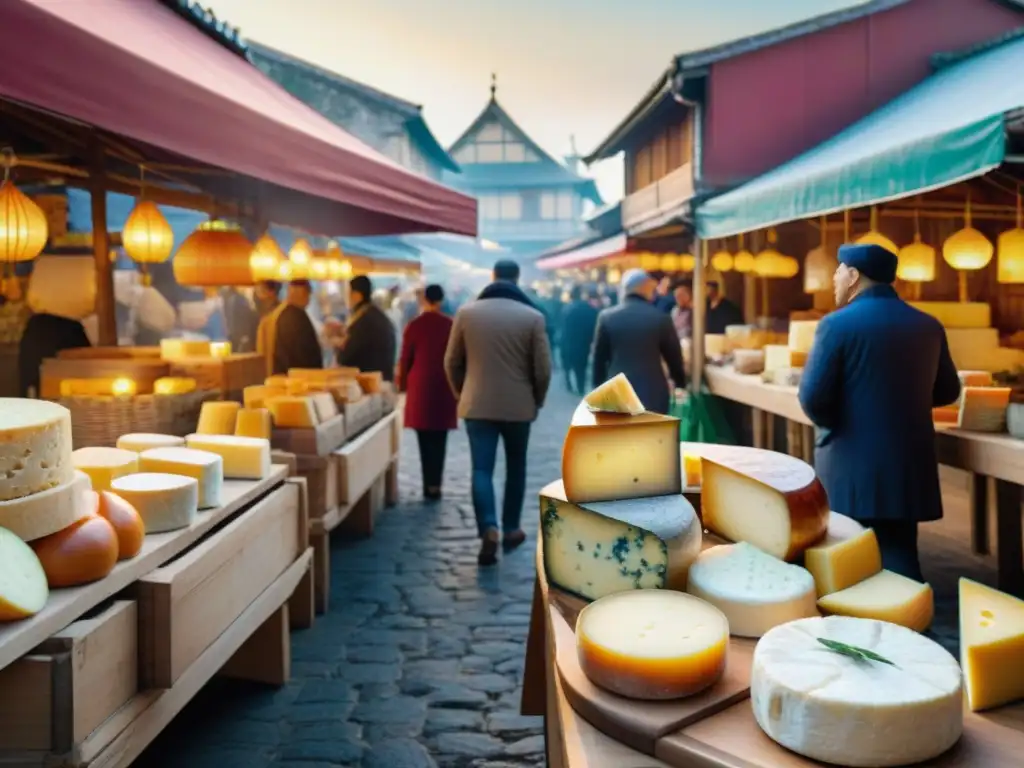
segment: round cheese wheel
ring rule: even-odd
[[[938,644],[907,628],[886,622],[844,617],[807,618],[774,628],[760,639],[754,652],[751,681],[751,700],[755,719],[764,732],[783,747],[811,759],[854,768],[881,768],[910,765],[937,757],[958,742],[963,730],[962,674],[956,660]],[[826,647],[819,639],[872,652],[892,663],[854,658]]]
[[[71,458],[72,437],[70,411],[61,405],[47,401],[17,398],[0,398],[0,501],[9,501],[25,497],[72,482],[74,474]]]
[[[91,487],[89,476],[75,471],[70,482],[29,496],[8,501],[0,501],[0,527],[11,531],[25,541],[32,541],[62,530],[91,513],[85,497]]]
[[[198,481],[194,478],[173,474],[144,472],[119,478],[112,483],[112,491],[133,506],[141,516],[147,534],[161,533],[188,527],[194,520],[198,509],[199,489]]]
[[[119,496],[109,491],[104,491],[97,494],[97,513],[111,524],[117,534],[118,542],[118,560],[130,559],[136,556],[142,548],[145,535],[145,525],[138,511],[129,503]]]
[[[16,621],[29,617],[39,612],[45,606],[49,593],[46,576],[38,558],[31,548],[16,535],[4,528],[0,528],[0,622]]]
[[[680,698],[696,694],[717,682],[725,669],[729,636],[728,622],[722,612],[705,602],[687,594],[661,590],[639,590],[606,596],[585,607],[578,617],[576,628],[578,658],[582,670],[595,685],[625,697],[646,700],[663,700]]]
[[[71,587],[99,580],[108,575],[118,561],[118,539],[115,530],[108,521],[97,515],[89,515],[66,529],[36,541],[31,546],[40,560],[50,588]]]

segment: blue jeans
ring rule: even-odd
[[[499,438],[503,441],[506,460],[506,476],[501,527],[506,534],[519,529],[526,485],[527,451],[531,422],[509,422],[473,419],[466,419],[465,423],[470,446],[472,473],[471,487],[473,504],[479,531],[482,538],[487,530],[499,528],[493,479]]]

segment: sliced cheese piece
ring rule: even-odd
[[[702,457],[702,518],[706,528],[734,542],[745,541],[780,559],[792,560],[826,535],[829,512],[826,491],[810,466],[797,458],[771,451],[749,449],[720,455],[716,461]]]
[[[0,398],[0,501],[16,499],[69,483],[74,479],[74,467],[71,460],[72,443],[70,410],[58,404],[40,400],[16,398]]]
[[[230,401],[209,401],[202,404],[196,430],[198,434],[223,435],[234,435],[237,414],[241,407],[238,402]]]
[[[338,407],[333,395],[329,392],[319,392],[311,395],[311,397],[318,421],[322,423],[337,417],[339,413]]]
[[[304,396],[285,396],[268,399],[265,404],[272,416],[276,428],[313,428],[319,423],[313,403],[312,398]]]
[[[968,705],[972,711],[981,711],[1024,699],[1024,601],[973,581],[961,578],[959,585],[961,664],[964,674]]]
[[[816,320],[812,321],[791,321],[789,325],[788,344],[789,350],[805,356],[810,352],[818,326],[819,321]]]
[[[986,328],[991,327],[991,311],[989,303],[977,302],[910,302],[911,306],[935,318],[946,328]]]
[[[222,459],[219,455],[206,451],[181,447],[154,448],[139,455],[139,467],[141,472],[174,474],[195,478],[198,483],[198,509],[207,509],[221,506],[221,499],[224,476]]]
[[[700,553],[703,532],[693,506],[680,494],[610,502],[571,503],[567,501],[562,483],[557,481],[544,488],[540,493],[541,523],[545,569],[551,584],[590,600],[621,591],[640,589],[685,589],[688,568]]]
[[[49,595],[47,579],[41,564],[32,549],[13,532],[0,527],[0,623],[21,620],[34,615],[44,608]]]
[[[858,536],[865,529],[863,525],[857,521],[845,515],[832,511],[829,516],[826,536],[821,545],[836,543]]]
[[[185,442],[184,437],[153,433],[131,433],[121,436],[117,441],[117,448],[138,453],[154,448],[184,446]]]
[[[243,408],[238,413],[235,432],[235,436],[270,439],[272,430],[272,421],[270,411],[265,408]]]
[[[968,386],[962,388],[957,425],[959,429],[983,432],[1006,432],[1006,414],[1012,389],[1005,387],[976,387]]]
[[[689,488],[699,488],[701,484],[701,456],[692,454],[683,454],[683,470],[685,482],[685,486]]]
[[[72,461],[75,468],[89,476],[94,490],[98,491],[109,490],[113,480],[124,475],[131,474],[138,471],[138,454],[134,452],[117,448],[101,447],[84,447],[72,452]]]
[[[172,361],[184,358],[201,357],[211,357],[211,342],[203,340],[173,339],[162,339],[160,346],[161,359]]]
[[[330,384],[329,383],[351,377],[358,373],[358,369],[325,368],[321,369],[295,368],[288,369],[287,375],[289,379],[307,381],[322,385]],[[355,372],[351,374],[343,373],[346,369]]]
[[[584,399],[585,404],[595,411],[635,415],[643,414],[646,410],[625,374],[620,373],[600,385],[588,394]]]
[[[263,385],[254,385],[243,388],[243,404],[245,408],[261,408],[265,407],[265,401],[273,397],[284,396],[288,393],[285,387],[275,387]]]
[[[382,373],[379,371],[367,371],[356,374],[356,381],[364,392],[368,394],[375,394],[380,392],[383,381]]]
[[[273,375],[265,379],[264,385],[268,387],[280,389],[286,391],[288,385],[289,377],[285,375]]]
[[[80,472],[75,472],[70,482],[29,496],[0,502],[0,528],[7,529],[25,541],[33,541],[64,529],[90,514],[91,509],[85,497],[91,486],[89,476]]]
[[[704,550],[690,568],[686,591],[720,609],[728,620],[730,634],[741,637],[758,638],[774,627],[797,619],[819,616],[816,603],[815,583],[810,573],[800,566],[788,564],[742,541],[738,544],[717,546]]]
[[[195,519],[198,510],[199,488],[196,478],[175,474],[146,472],[120,477],[113,482],[111,490],[134,507],[142,518],[145,525],[147,535],[176,530],[190,526]]]
[[[575,412],[563,446],[562,469],[564,486],[569,499],[576,502],[602,501],[678,494],[682,487],[679,419],[652,413],[635,415],[595,412],[583,403]]]
[[[270,442],[264,439],[234,436],[192,434],[186,438],[186,446],[218,454],[224,460],[224,477],[234,479],[261,479],[269,475],[271,467]]]
[[[835,593],[860,583],[882,571],[881,555],[875,532],[869,528],[855,536],[839,542],[826,540],[820,545],[809,548],[804,554],[804,565],[813,577],[819,597]]]
[[[824,613],[890,622],[920,632],[925,631],[931,624],[934,614],[934,596],[930,585],[916,581],[890,571],[883,570],[869,578],[845,589],[827,595],[818,599],[818,606]]]
[[[956,425],[959,421],[959,405],[951,405],[933,408],[932,415],[934,424],[943,424]]]
[[[577,651],[581,669],[595,685],[625,697],[643,700],[668,700],[694,695],[717,682],[724,671],[727,659],[729,628],[727,619],[718,609],[692,596],[676,592],[651,590],[609,595],[587,606],[580,612],[576,625]]]
[[[958,741],[963,731],[962,677],[955,659],[937,643],[906,628],[883,622],[841,617],[804,619],[774,628],[757,643],[753,658],[750,695],[754,716],[761,729],[773,740],[797,754],[826,763],[857,768],[880,768],[914,764],[942,755]],[[819,639],[867,650],[893,663],[855,659],[827,648]]]
[[[194,378],[184,377],[162,377],[154,381],[153,388],[154,393],[160,395],[174,395],[187,394],[195,391],[197,387],[197,383]]]

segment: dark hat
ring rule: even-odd
[[[358,292],[366,298],[370,297],[372,293],[372,284],[369,278],[364,275],[357,275],[350,280],[349,284],[351,290]]]
[[[845,265],[856,269],[867,278],[878,283],[890,284],[895,280],[898,260],[896,255],[882,246],[875,244],[846,244],[841,246],[838,251],[838,261]]]

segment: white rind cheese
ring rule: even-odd
[[[193,478],[180,475],[163,473],[140,473],[122,477],[113,481],[111,490],[136,508],[143,520],[147,535],[175,530],[187,527],[195,520],[198,508],[198,482]]]
[[[16,398],[0,398],[0,501],[17,499],[70,483],[74,478],[74,469],[71,458],[72,446],[71,415],[68,409],[58,404],[39,400]]]
[[[757,639],[776,626],[798,619],[818,616],[815,582],[810,573],[802,567],[786,563],[746,543],[712,547],[702,552],[690,569],[687,587],[689,593],[717,607],[728,618],[730,635]]]
[[[0,528],[8,529],[24,541],[32,541],[63,530],[90,514],[90,508],[85,499],[85,493],[91,489],[91,483],[88,476],[80,472],[75,472],[71,482],[25,497],[0,502]]]
[[[540,495],[543,548],[546,573],[551,584],[591,600],[618,592],[640,589],[685,589],[687,572],[701,550],[702,532],[699,520],[691,504],[681,495],[576,504],[567,502],[561,482],[555,482],[543,489]]]
[[[183,437],[153,433],[133,433],[120,436],[115,446],[120,449],[140,453],[150,449],[168,447],[182,447],[186,444]]]
[[[773,629],[758,642],[753,659],[751,682],[751,701],[756,722],[767,735],[787,749],[814,760],[856,768],[883,768],[914,764],[939,756],[958,742],[963,730],[962,674],[956,660],[938,644],[909,629],[885,622],[843,617],[802,619]],[[851,658],[824,647],[819,637],[866,649],[892,662],[888,664]]]
[[[223,484],[223,460],[219,455],[205,451],[179,447],[153,449],[143,452],[138,459],[140,472],[176,474],[194,478],[198,483],[198,509],[207,509],[221,506],[221,496]]]

